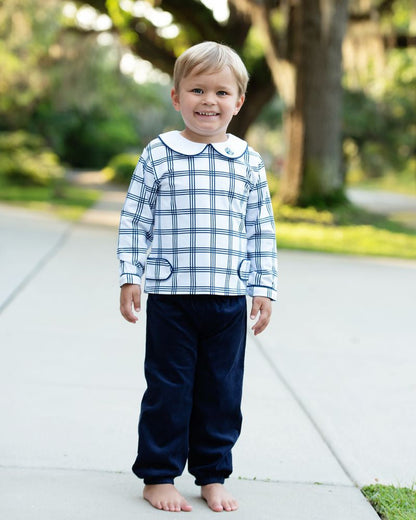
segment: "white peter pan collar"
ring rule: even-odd
[[[243,140],[231,134],[227,134],[228,138],[227,141],[216,143],[202,143],[191,141],[185,138],[179,131],[175,130],[158,135],[159,139],[168,147],[178,153],[190,156],[193,155],[197,155],[204,151],[208,146],[212,146],[217,152],[229,159],[235,159],[241,157],[245,152],[247,148],[247,143]]]

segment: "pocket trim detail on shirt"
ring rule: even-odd
[[[146,264],[146,280],[158,280],[162,281],[166,280],[170,278],[173,272],[173,268],[169,261],[163,258],[154,258],[148,257]]]
[[[241,280],[245,282],[248,281],[250,273],[251,267],[251,263],[249,259],[243,259],[240,264],[238,268],[238,275]]]

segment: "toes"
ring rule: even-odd
[[[238,509],[238,504],[236,500],[232,500],[229,502],[230,510],[230,511],[234,511]]]
[[[153,506],[157,509],[160,510],[172,512],[191,511],[192,507],[186,501],[177,491],[172,485],[168,485],[160,484],[162,485],[146,486],[143,492],[143,497]]]
[[[192,506],[191,506],[185,502],[184,503],[170,502],[171,501],[164,503],[162,508],[163,510],[173,512],[190,511],[192,510]]]
[[[191,511],[192,510],[192,506],[185,502],[183,503],[182,503],[179,510],[181,510],[187,512]]]
[[[161,503],[163,502],[156,502],[151,504],[156,508],[160,510],[163,510],[164,508],[163,504]]]
[[[173,505],[168,501],[163,501],[161,502],[162,506],[162,509],[165,511],[171,511],[173,507]]]
[[[211,509],[216,512],[220,512],[224,510],[224,508],[222,504],[218,502],[213,502],[211,505]]]
[[[170,511],[173,512],[177,512],[181,511],[181,509],[180,504],[176,503],[171,503],[170,506]]]
[[[232,499],[231,500],[227,500],[223,501],[221,506],[221,510],[230,511],[234,511],[238,509],[238,505],[236,500]]]
[[[214,485],[210,485],[204,486],[201,492],[202,497],[205,499],[211,509],[215,512],[220,512],[225,511],[229,512],[234,511],[238,509],[238,505],[236,500],[228,493],[224,489],[222,485]]]
[[[213,507],[214,511],[235,511],[238,509],[238,505],[236,500],[225,500],[221,503],[216,503]]]

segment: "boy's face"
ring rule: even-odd
[[[202,74],[198,74],[198,68],[194,69],[191,73],[180,81],[179,93],[173,88],[171,94],[174,108],[181,113],[185,126],[182,135],[192,141],[208,143],[213,142],[221,142],[227,140],[226,132],[232,117],[237,114],[243,104],[245,97],[239,94],[236,80],[231,70],[227,67],[219,72],[207,72]]]

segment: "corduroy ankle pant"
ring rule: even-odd
[[[247,320],[245,296],[199,295],[170,295],[148,294],[147,315],[145,373],[147,387],[142,400],[139,424],[139,437],[138,454],[132,470],[146,484],[173,483],[174,478],[182,474],[187,460],[189,472],[195,477],[195,484],[202,485],[217,482],[221,483],[232,473],[232,458],[231,451],[240,433],[242,420],[241,405]]]

